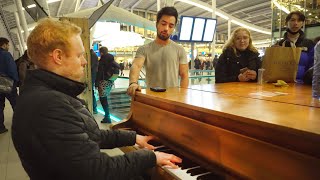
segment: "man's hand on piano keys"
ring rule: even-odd
[[[182,161],[182,159],[172,154],[162,153],[164,152],[156,152],[158,151],[154,152],[156,156],[157,162],[158,165],[163,166],[168,166],[175,169],[179,167],[178,166],[174,164],[177,163],[181,163]]]
[[[137,143],[140,147],[149,149],[150,150],[154,150],[155,148],[155,147],[147,143],[151,140],[155,138],[152,136],[146,136],[138,135],[137,133],[136,140],[136,145]]]

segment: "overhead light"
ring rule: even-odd
[[[287,8],[281,5],[276,1],[278,0],[272,0],[273,4],[279,9],[283,11],[287,14],[291,13],[290,12]]]
[[[47,3],[52,3],[62,1],[60,0],[48,0]]]
[[[197,3],[190,0],[176,0],[182,2],[198,7],[208,11],[212,13],[213,11],[212,9],[208,7]],[[228,16],[221,14],[223,13],[215,12],[216,14],[217,15],[224,19],[228,20],[229,18]]]
[[[30,8],[28,9],[33,8],[37,6],[34,4],[30,4],[32,5],[28,5],[27,8]]]
[[[48,0],[47,2],[48,4],[61,1],[62,0]],[[28,9],[36,7],[36,4],[30,4],[32,5],[28,5],[27,8],[30,8]],[[24,11],[24,8],[23,9]]]
[[[262,33],[266,34],[271,35],[271,32],[265,31],[252,27],[249,26],[234,20],[231,20],[231,22],[238,25],[242,27],[244,27],[251,30]]]

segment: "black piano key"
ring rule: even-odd
[[[170,148],[163,146],[162,147],[156,148],[155,151],[164,152],[168,150],[170,150]]]
[[[159,142],[155,140],[150,140],[148,143],[151,145],[155,146],[155,147],[163,145],[164,144],[162,144]]]
[[[224,180],[226,179],[225,176],[220,175],[213,173],[208,173],[210,174],[199,175],[201,176],[197,177],[197,180]]]
[[[193,176],[206,173],[209,171],[203,168],[199,167],[197,168],[191,169],[186,172],[188,173],[192,176]]]
[[[164,150],[160,152],[162,152],[170,154],[173,154],[177,156],[179,155],[174,151],[171,149],[164,149]]]
[[[182,170],[194,167],[199,166],[199,165],[188,159],[184,158],[182,158],[182,163],[176,164],[180,167],[181,167]]]

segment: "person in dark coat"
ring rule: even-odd
[[[97,108],[97,104],[96,99],[94,93],[96,77],[98,70],[98,66],[99,62],[98,61],[98,57],[94,51],[92,50],[94,49],[90,49],[91,66],[91,70],[92,84],[92,90],[93,106],[93,113],[96,114],[98,113]]]
[[[112,54],[108,53],[108,51],[107,47],[102,46],[104,47],[99,48],[99,53],[100,51],[101,57],[99,63],[98,71],[95,86],[98,87],[99,95],[100,102],[102,106],[105,113],[105,116],[101,122],[102,123],[111,123],[111,121],[109,109],[108,97],[110,96],[110,93],[114,84],[114,82],[117,78],[119,74],[119,69],[120,67],[118,63],[114,60],[114,56]],[[110,77],[107,76],[110,75]]]
[[[6,100],[7,98],[10,103],[13,110],[14,112],[15,108],[17,95],[17,86],[19,79],[16,65],[12,56],[8,51],[9,49],[9,42],[8,38],[0,37],[0,74],[8,77],[13,80],[14,80],[14,84],[11,92],[9,93],[1,93],[0,91],[0,134],[4,133],[8,131],[4,124],[4,118],[5,98]]]
[[[306,38],[304,33],[302,30],[305,21],[305,17],[304,14],[298,11],[293,11],[287,15],[286,20],[287,27],[286,32],[283,39],[276,43],[276,46],[289,47],[301,47],[302,49],[299,62],[297,74],[296,78],[297,82],[303,82],[303,79],[306,79],[305,82],[308,81],[305,77],[308,70],[309,69],[313,66],[314,56],[314,49],[315,43],[311,40]]]
[[[223,53],[220,56],[217,62],[215,72],[215,83],[233,82],[242,81],[240,82],[256,81],[257,76],[257,72],[261,65],[261,63],[257,49],[252,45],[252,40],[250,32],[248,29],[240,27],[234,30],[229,41],[227,43],[223,49]]]
[[[31,62],[27,54],[27,50],[25,50],[24,54],[18,59],[16,60],[17,70],[18,68],[19,80],[19,85],[20,89],[24,84],[24,82],[27,72],[27,70],[34,70],[36,68],[34,64],[34,63]]]
[[[124,71],[123,73],[124,69],[124,63],[122,60],[119,65],[120,67],[120,76],[124,76]]]
[[[17,151],[23,167],[32,180],[126,180],[139,175],[157,164],[161,166],[166,165],[176,168],[175,163],[182,160],[174,155],[147,150],[155,148],[147,143],[153,137],[137,135],[135,131],[113,130],[100,130],[96,122],[82,100],[77,97],[85,88],[85,84],[81,82],[87,62],[84,56],[85,52],[81,38],[81,28],[67,21],[59,21],[49,18],[45,18],[40,21],[30,34],[27,41],[29,57],[39,68],[27,74],[24,87],[17,101],[16,109],[13,115],[12,136],[14,146]],[[144,148],[136,151],[113,157],[109,156],[99,149],[111,148],[134,145],[135,143]]]

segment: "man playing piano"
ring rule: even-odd
[[[127,92],[130,96],[134,95],[136,90],[140,90],[141,88],[138,83],[139,75],[141,69],[144,64],[146,72],[146,83],[147,87],[160,87],[164,88],[173,87],[179,87],[179,75],[180,77],[180,87],[188,87],[188,62],[186,53],[183,47],[177,44],[168,38],[173,32],[177,23],[177,19],[178,15],[177,10],[173,7],[164,7],[158,12],[156,25],[157,31],[157,36],[155,40],[150,43],[140,47],[137,51],[136,55],[131,68],[129,78],[129,86]]]
[[[13,141],[24,168],[32,180],[63,180],[70,179],[87,180],[128,179],[138,176],[147,169],[157,165],[165,165],[176,168],[175,162],[181,162],[181,159],[173,155],[149,150],[155,148],[147,142],[153,137],[137,135],[134,131],[108,130],[100,130],[95,120],[84,104],[82,100],[77,97],[85,88],[85,84],[81,82],[84,75],[84,69],[87,62],[84,56],[84,49],[81,37],[81,29],[77,26],[66,21],[56,21],[49,18],[41,21],[28,37],[28,54],[39,69],[28,71],[24,87],[21,91],[13,117],[12,132]],[[111,157],[104,153],[100,152],[100,149],[134,145],[135,143],[145,148],[122,156]]]

